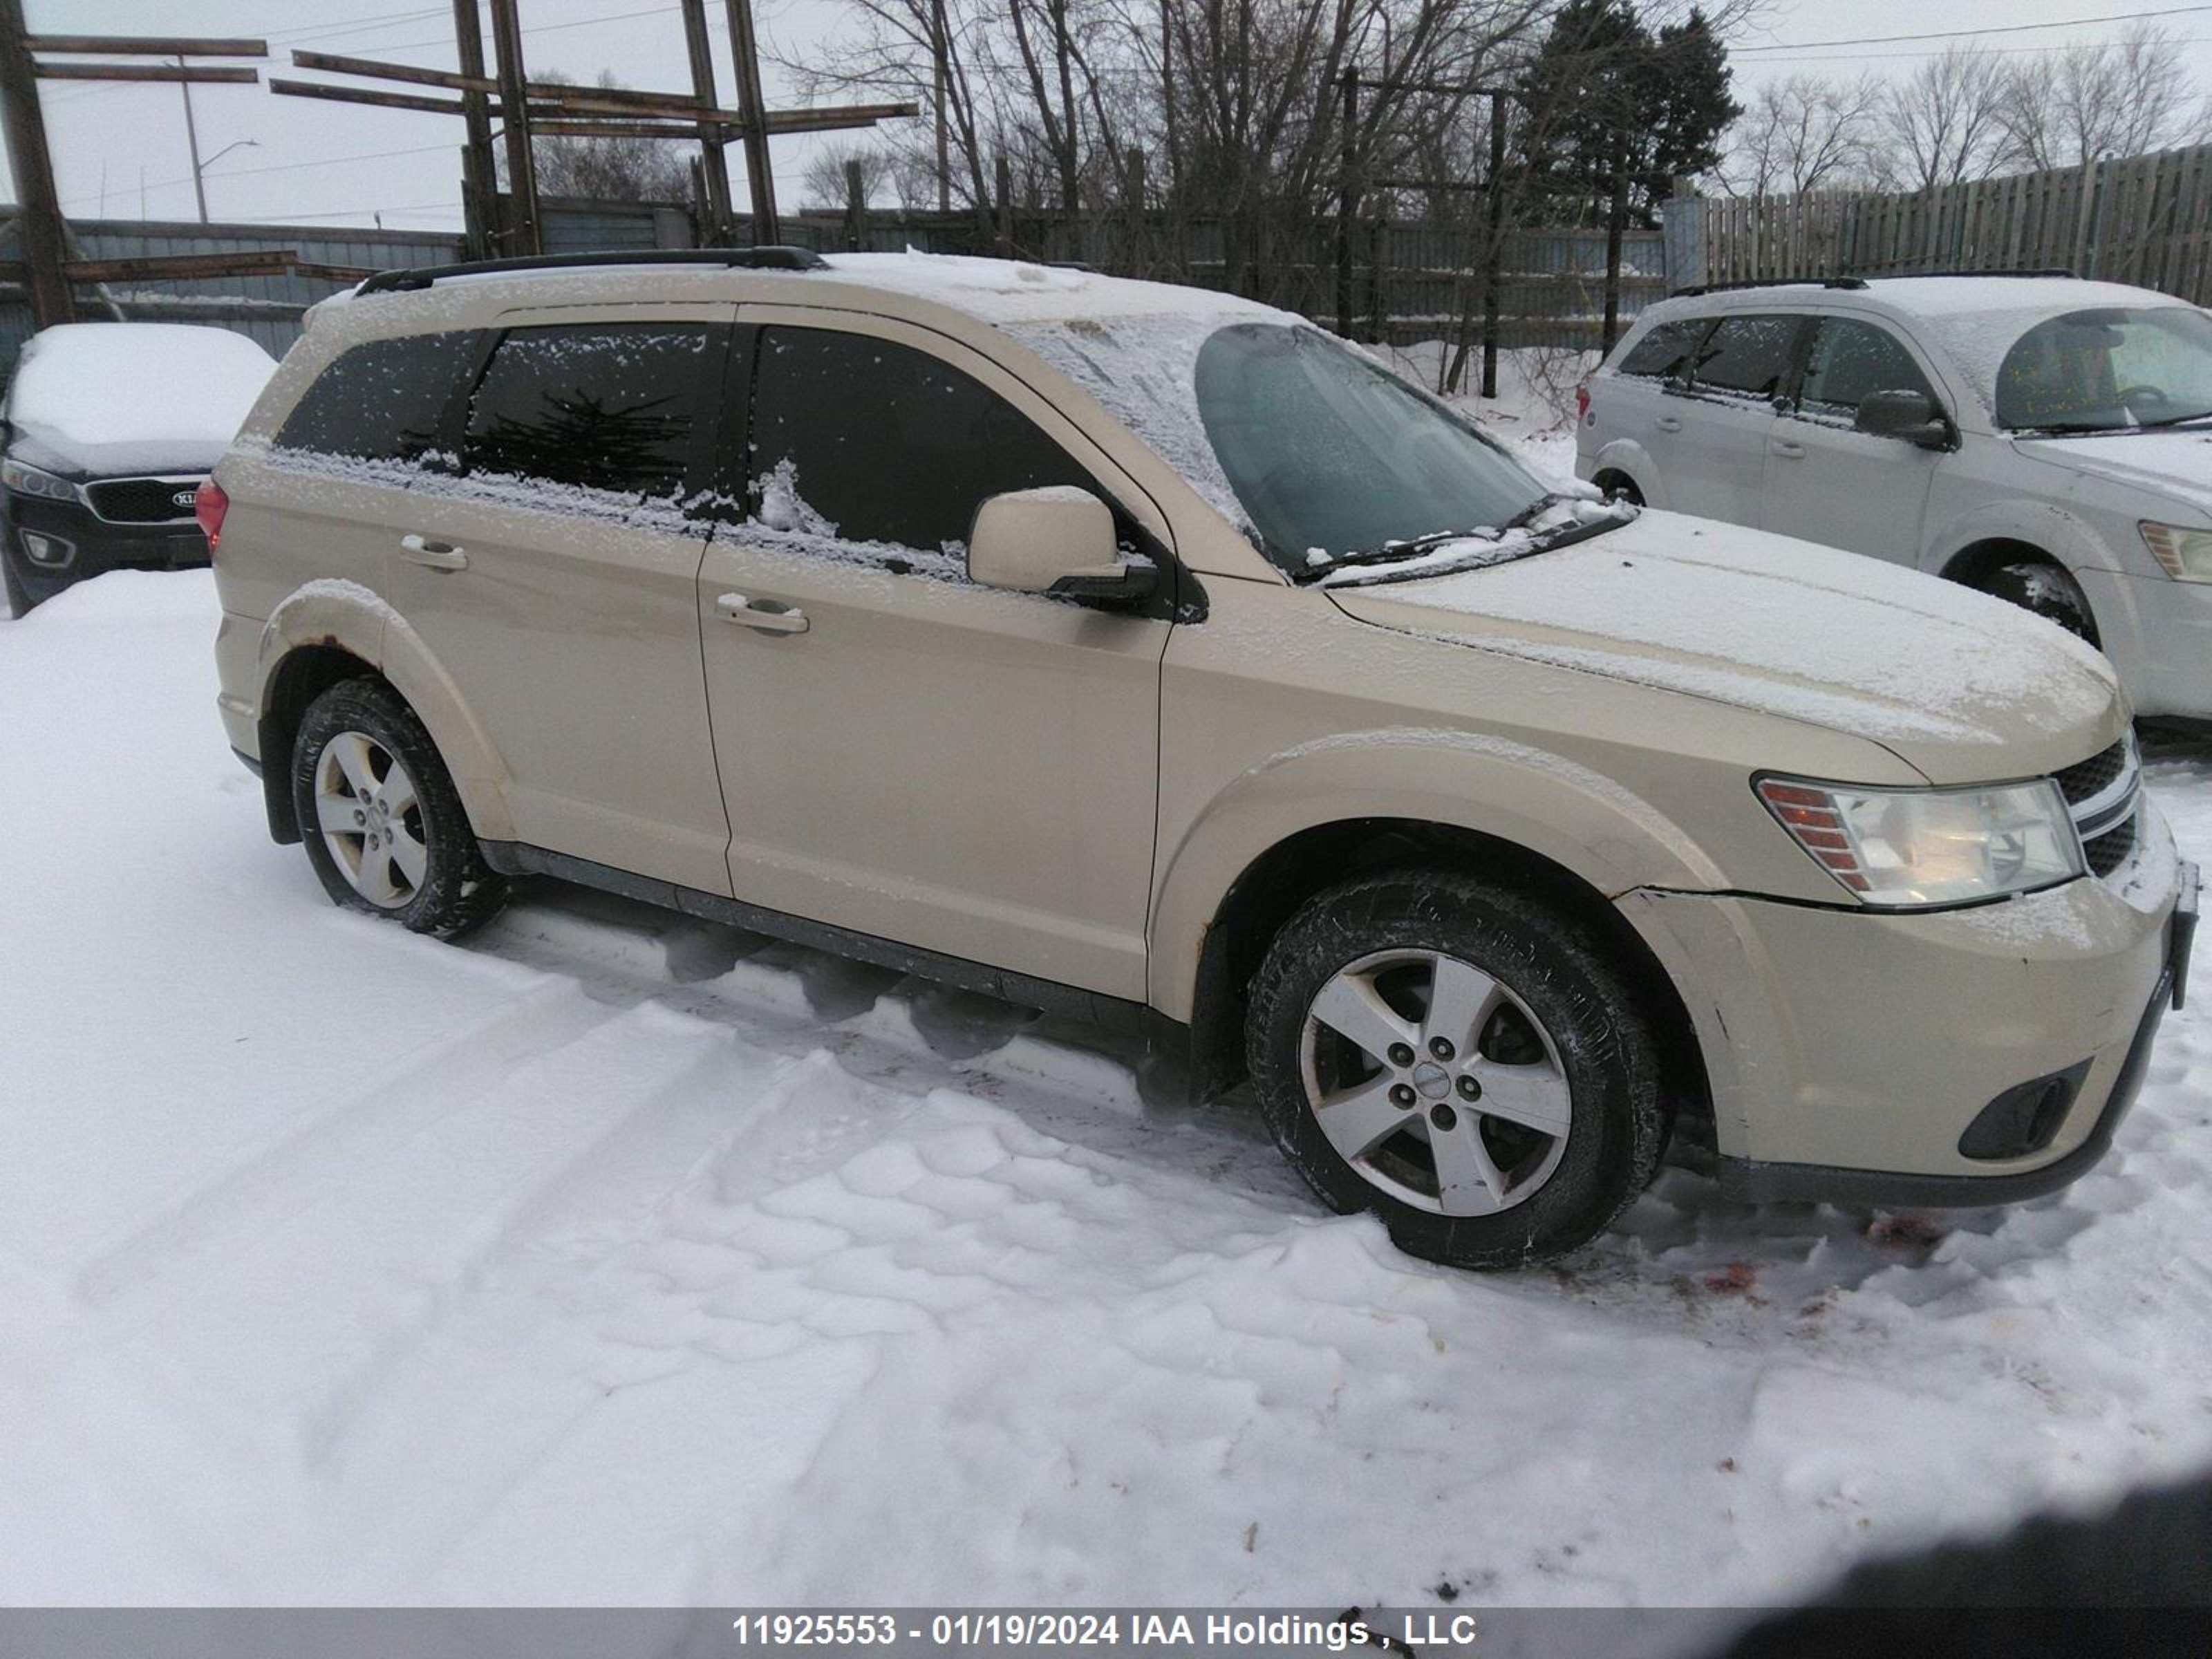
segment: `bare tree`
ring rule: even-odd
[[[2133,156],[2201,139],[2206,131],[2204,112],[2196,103],[2181,41],[2165,28],[2140,21],[2112,42],[2080,45],[2024,59],[2005,75],[1999,117],[2022,163],[2037,170],[2071,167],[2102,156]]]
[[[1890,89],[1876,76],[1869,73],[1849,82],[1803,75],[1760,87],[1728,136],[1728,152],[1716,176],[1720,188],[1729,194],[1752,197],[1863,186],[1874,181],[1881,171],[1878,162]]]
[[[2014,156],[2014,147],[2002,116],[2007,80],[1999,58],[1985,50],[1955,46],[1925,62],[1905,82],[1891,89],[1884,115],[1886,144],[1880,158],[1899,187],[1917,190],[1988,177],[2001,170]]]
[[[541,194],[608,200],[687,204],[693,196],[686,149],[672,140],[543,136],[532,138],[532,153]],[[610,73],[602,71],[596,82],[602,88],[620,89],[623,84]],[[562,79],[557,71],[546,71],[546,79]]]
[[[889,185],[896,189],[890,158],[878,146],[849,142],[828,143],[818,149],[806,163],[800,177],[805,204],[817,209],[844,210],[848,199],[848,163],[857,163],[860,167],[863,204],[872,203],[879,190]]]

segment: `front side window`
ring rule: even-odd
[[[1889,331],[1858,319],[1830,317],[1819,322],[1808,358],[1799,404],[1811,412],[1851,416],[1866,398],[1878,392],[1907,391],[1934,398],[1926,379],[1905,347]]]
[[[1215,456],[1270,558],[1296,576],[1344,559],[1515,525],[1549,499],[1545,485],[1512,458],[1432,399],[1311,327],[1250,322],[1220,327],[1205,342],[1194,367],[1198,409]]]
[[[465,471],[586,488],[636,500],[673,497],[683,493],[707,394],[713,332],[705,324],[609,324],[555,325],[509,331],[496,347],[470,400],[462,458]]]
[[[1997,425],[2007,429],[2108,430],[2160,425],[2212,416],[2212,316],[2192,307],[2106,307],[2074,312],[2045,320],[2023,333],[2004,356],[1996,377],[1994,410]]]
[[[1697,352],[1691,374],[1692,385],[1701,390],[1771,398],[1778,392],[1790,370],[1801,319],[1784,316],[1745,316],[1724,318]]]
[[[1683,368],[1712,325],[1711,318],[1664,322],[1655,326],[1626,353],[1616,371],[1621,374],[1643,378],[1673,379]]]
[[[924,351],[882,338],[827,330],[772,325],[762,330],[756,374],[750,449],[744,465],[755,520],[770,528],[853,542],[886,544],[929,553],[963,552],[977,507],[993,495],[1048,485],[1073,485],[1097,492],[1091,477],[1022,412],[970,376]]]
[[[475,336],[465,332],[441,332],[377,340],[349,349],[334,359],[309,386],[281,427],[275,441],[278,447],[343,458],[384,461],[413,461],[438,446],[441,419],[473,354]]]

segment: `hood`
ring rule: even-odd
[[[206,475],[228,447],[227,441],[205,438],[153,438],[91,442],[33,423],[17,423],[7,447],[9,453],[31,465],[75,481],[150,475]]]
[[[2094,650],[2051,624],[1971,590],[1873,559],[1738,527],[1649,510],[1623,528],[1547,553],[1430,579],[1328,590],[1342,610],[1360,621],[1762,712],[1875,740],[1938,784],[1984,781],[2045,773],[2081,760],[2117,738],[2128,716],[2109,665]]]
[[[2111,436],[2024,439],[2014,441],[2018,453],[2062,469],[2119,483],[2191,505],[2212,517],[2212,430],[2201,428],[2186,431],[2117,433]]]

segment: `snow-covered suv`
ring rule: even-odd
[[[2212,717],[2212,314],[2162,293],[2051,274],[1856,278],[1691,292],[1649,308],[1581,391],[1577,473],[1630,500],[1814,540],[1935,573],[2027,607],[2103,648],[2141,714]]]
[[[1976,1205],[2051,1189],[2096,1160],[2132,1097],[2185,962],[2196,882],[2140,788],[2127,709],[2102,659],[2058,631],[1954,586],[1781,538],[1554,493],[1449,410],[1299,319],[1227,296],[999,261],[750,251],[620,265],[392,273],[316,310],[204,501],[224,613],[216,647],[229,741],[264,776],[270,830],[305,850],[334,899],[442,935],[483,921],[514,872],[545,872],[1146,1033],[1210,1096],[1249,1075],[1273,1134],[1327,1202],[1377,1212],[1407,1249],[1455,1264],[1514,1263],[1571,1248],[1607,1224],[1651,1175],[1670,1129],[1695,1128],[1744,1192]]]

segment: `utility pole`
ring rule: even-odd
[[[179,78],[199,222],[207,223],[209,219],[202,173],[203,164],[200,156],[190,81]],[[179,55],[173,59],[181,76],[187,67],[182,56]]]

